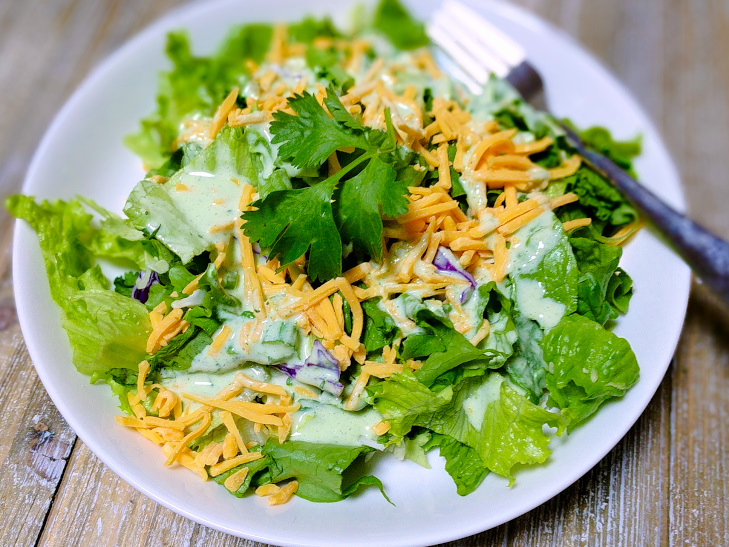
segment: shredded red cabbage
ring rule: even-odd
[[[457,257],[448,249],[441,246],[436,253],[433,263],[438,271],[458,277],[469,283],[470,286],[463,290],[459,299],[461,304],[467,301],[477,286],[476,282],[473,276],[462,267]]]
[[[344,386],[339,382],[341,371],[338,361],[329,353],[319,340],[315,340],[311,353],[304,363],[287,363],[277,365],[277,368],[290,377],[304,384],[311,385],[328,392],[335,396],[341,395]]]
[[[148,299],[151,286],[156,283],[160,284],[160,279],[156,271],[150,270],[142,270],[139,274],[131,294],[132,298],[137,300],[142,303],[146,303]]]

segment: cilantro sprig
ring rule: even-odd
[[[398,147],[389,114],[386,110],[387,131],[376,130],[365,126],[349,114],[331,88],[324,100],[326,111],[309,92],[295,96],[288,101],[295,114],[276,112],[270,129],[273,136],[272,143],[279,144],[279,159],[301,168],[320,168],[334,151],[342,149],[354,149],[340,171],[309,187],[276,191],[253,203],[254,209],[243,214],[245,235],[263,247],[270,248],[270,254],[286,266],[308,251],[308,274],[310,278],[324,281],[341,275],[343,246],[351,244],[353,248],[379,260],[382,255],[383,216],[394,218],[408,211],[407,187],[419,183],[418,172],[412,166],[417,156]]]

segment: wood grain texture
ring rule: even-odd
[[[724,502],[729,496],[729,312],[698,284],[693,291],[683,335],[671,369],[645,413],[615,449],[572,487],[535,510],[501,527],[449,544],[454,547],[497,545],[577,546],[586,545],[729,545],[729,520]],[[0,460],[4,463],[0,491],[0,545],[230,545],[261,546],[202,527],[154,503],[119,479],[74,436],[46,395],[30,363],[16,320],[8,268],[11,231],[6,213],[0,212],[0,377],[0,415],[5,419],[0,434]],[[729,198],[729,63],[724,62],[729,48],[729,1],[713,0],[516,0],[576,37],[599,57],[635,94],[663,134],[685,181],[690,208],[696,218],[724,237],[729,237],[729,219],[725,206]],[[57,110],[94,65],[141,28],[179,2],[68,0],[0,1],[0,196],[17,189],[38,142]]]

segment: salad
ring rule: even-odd
[[[18,195],[6,200],[9,210],[37,231],[51,290],[71,345],[75,367],[94,382],[106,383],[120,401],[119,427],[131,428],[161,448],[168,465],[182,466],[240,497],[252,491],[279,505],[295,495],[316,502],[340,501],[363,487],[385,487],[357,463],[377,455],[428,465],[427,453],[437,449],[461,496],[476,490],[490,471],[514,480],[515,467],[545,462],[552,436],[566,434],[638,382],[638,364],[627,342],[611,332],[611,327],[628,308],[633,282],[619,265],[623,244],[641,224],[635,208],[570,148],[556,120],[526,104],[506,82],[494,78],[475,96],[437,67],[423,29],[396,0],[383,0],[361,28],[345,33],[326,20],[308,19],[289,25],[252,24],[234,27],[211,57],[194,56],[185,32],[170,33],[166,47],[173,68],[161,74],[156,109],[126,141],[148,171],[126,200],[123,218],[82,197],[51,202]],[[603,127],[581,132],[584,141],[630,171],[639,142],[616,142]],[[110,281],[99,262],[110,261],[129,271]]]

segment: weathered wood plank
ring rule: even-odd
[[[704,289],[696,287],[690,303],[687,320],[672,376],[670,475],[670,506],[669,537],[672,545],[729,545],[729,516],[725,505],[729,489],[727,478],[729,467],[729,397],[729,310],[718,305],[714,297]]]
[[[727,474],[729,467],[729,436],[727,426],[729,415],[729,311],[702,287],[695,286],[672,376],[669,540],[672,545],[729,545],[729,520],[725,506],[728,485]],[[724,237],[729,237],[729,221],[725,209],[729,191],[726,181],[727,160],[726,149],[729,138],[729,69],[724,61],[729,27],[729,9],[725,2],[683,2],[675,0],[667,3],[671,15],[665,18],[666,38],[663,43],[666,57],[663,87],[665,94],[662,119],[665,135],[675,155],[687,188],[691,210],[698,219]]]
[[[94,545],[102,541],[106,544],[131,546],[136,545],[242,545],[251,546],[259,544],[230,536],[197,524],[170,511],[137,492],[113,473],[80,442],[69,463],[69,468],[50,514],[40,542],[41,545]]]
[[[39,534],[49,510],[75,440],[75,435],[65,422],[51,402],[33,369],[22,338],[16,317],[9,277],[6,276],[0,291],[0,394],[0,414],[3,418],[3,426],[0,430],[0,459],[3,471],[3,478],[0,482],[0,509],[3,515],[12,516],[4,519],[4,525],[0,529],[0,545],[22,544],[33,544]]]

